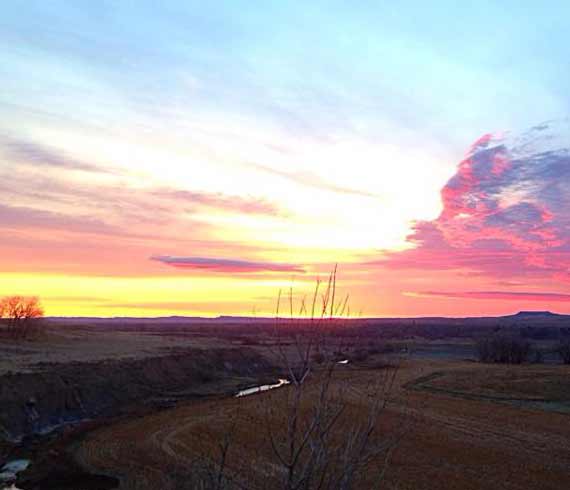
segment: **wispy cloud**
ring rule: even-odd
[[[243,305],[243,301],[232,301],[227,299],[222,301],[213,301],[209,302],[201,301],[160,301],[116,302],[103,302],[94,306],[103,310],[116,310],[123,311],[122,315],[133,315],[133,311],[146,311],[151,315],[170,316],[174,315],[181,316],[199,316],[204,314],[211,315],[251,313],[249,310],[242,311]],[[136,316],[141,316],[141,313],[135,313]]]
[[[261,198],[251,197],[233,196],[220,193],[214,193],[193,191],[178,189],[162,189],[151,192],[153,196],[165,199],[174,200],[178,202],[193,205],[198,205],[222,209],[229,211],[246,214],[262,214],[274,216],[279,216],[284,214],[277,205]]]
[[[361,190],[346,187],[333,184],[310,172],[292,172],[280,170],[264,165],[253,163],[247,164],[257,170],[276,175],[302,185],[341,194],[354,195],[368,198],[379,199],[380,197],[376,194]]]
[[[541,292],[497,291],[464,291],[460,292],[438,291],[421,291],[419,292],[410,292],[405,294],[412,296],[433,297],[457,299],[492,300],[512,300],[521,301],[570,302],[570,294],[563,293]]]
[[[207,270],[214,272],[234,273],[269,272],[286,272],[303,273],[304,269],[300,265],[266,262],[256,262],[244,260],[219,258],[195,257],[157,256],[153,256],[149,259],[157,261],[173,267],[190,269]]]
[[[55,167],[70,170],[75,170],[87,172],[117,174],[117,170],[79,160],[68,155],[56,149],[28,140],[0,134],[0,150],[8,160],[19,164],[32,165],[36,167]]]
[[[92,233],[109,235],[110,234],[114,235],[125,234],[122,230],[97,219],[87,216],[76,216],[27,207],[9,206],[0,204],[0,229],[17,229],[26,228],[56,230],[62,230],[70,232]]]

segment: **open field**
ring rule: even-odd
[[[384,488],[401,489],[530,489],[565,489],[570,481],[570,426],[567,415],[540,410],[535,407],[512,406],[489,400],[487,381],[490,372],[503,381],[499,391],[504,396],[520,396],[516,375],[509,376],[509,370],[500,367],[496,369],[455,362],[406,361],[399,372],[394,401],[384,415],[379,437],[390,438],[405,426],[405,431],[388,464]],[[251,488],[270,488],[275,464],[262,427],[266,423],[277,424],[278,420],[264,420],[264,403],[283,404],[287,388],[282,388],[279,393],[258,395],[247,398],[187,403],[183,406],[136,420],[125,421],[90,433],[76,448],[77,458],[91,470],[122,476],[121,489],[160,488],[194,488],[180,486],[180,478],[190,482],[192,465],[204,452],[213,451],[213,441],[220,440],[232,416],[238,412],[239,426],[230,464],[242,471],[245,465]],[[429,390],[404,388],[417,380],[441,371],[447,372],[451,384],[461,384],[466,374],[476,372],[469,399]],[[368,379],[379,375],[377,369],[353,367],[337,372],[340,378],[349,377],[354,386],[364,385]],[[530,368],[525,368],[525,377],[548,375],[570,377],[570,370],[563,368]],[[557,397],[550,382],[537,382],[531,389],[542,397]],[[382,469],[382,460],[370,465],[370,480],[364,479],[362,488],[372,488],[374,469]],[[364,406],[350,406],[350,418],[362,416]]]
[[[144,324],[129,328],[125,325],[110,329],[86,321],[69,324],[65,323],[47,322],[40,341],[16,341],[0,338],[0,376],[8,371],[26,372],[35,370],[40,363],[100,362],[105,360],[140,359],[170,353],[175,349],[194,348],[206,349],[215,346],[231,346],[231,340],[215,339],[211,336],[189,335],[171,335],[156,328],[151,332],[145,331]]]
[[[293,391],[288,385],[264,394],[235,398],[237,389],[275,380],[286,374],[275,355],[275,339],[267,325],[193,323],[184,326],[176,323],[163,325],[149,324],[122,325],[50,324],[39,341],[0,341],[2,416],[4,428],[27,434],[24,438],[0,443],[0,463],[22,457],[32,459],[31,467],[22,474],[17,487],[27,490],[134,489],[200,489],[206,469],[219,460],[219,441],[230,440],[226,470],[238,488],[261,489],[278,487],[282,471],[269,442],[267,427],[272,427],[277,435],[285,430],[284,409]],[[367,326],[332,337],[330,348],[340,360],[343,348],[350,363],[337,365],[332,378],[332,390],[342,394],[346,407],[331,438],[335,447],[342,447],[353,423],[364,420],[370,408],[364,394],[372,382],[395,373],[395,382],[388,394],[389,402],[381,413],[374,441],[392,448],[366,463],[357,488],[372,488],[381,474],[383,489],[567,489],[570,481],[570,367],[556,363],[510,366],[475,363],[475,338],[446,336],[450,325],[444,324],[439,331],[431,325],[425,338],[417,335],[418,325],[413,325],[414,335],[400,333],[392,338]],[[316,400],[323,373],[317,366],[307,384],[303,411],[308,413]],[[546,353],[554,348],[547,339],[534,342]],[[294,346],[286,337],[283,344],[287,356],[294,357]],[[46,436],[33,435],[48,428],[54,432]],[[344,471],[340,463],[335,472]]]

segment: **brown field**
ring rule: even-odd
[[[283,471],[269,443],[268,427],[278,436],[285,434],[287,407],[293,388],[286,386],[270,392],[239,398],[232,396],[242,387],[274,380],[284,372],[274,355],[275,339],[264,326],[216,325],[115,325],[49,325],[41,338],[34,341],[0,340],[0,396],[4,404],[0,413],[5,429],[15,422],[7,414],[16,416],[23,431],[28,427],[24,408],[31,397],[47,424],[50,412],[77,417],[72,424],[65,424],[50,435],[0,443],[0,462],[23,457],[33,460],[29,470],[21,475],[17,487],[27,490],[104,490],[117,486],[97,483],[102,475],[118,478],[120,490],[192,489],[211,488],[202,486],[206,469],[220,461],[220,441],[229,440],[226,472],[235,484],[228,488],[279,489]],[[416,334],[422,326],[414,325],[412,335],[387,338],[372,331],[347,338],[333,337],[330,353],[350,344],[350,364],[336,366],[330,392],[338,392],[346,406],[331,436],[333,447],[342,449],[354,424],[365,420],[371,402],[364,394],[373,381],[396,375],[372,442],[392,448],[362,466],[356,489],[555,489],[570,489],[570,366],[555,363],[512,366],[481,364],[473,361],[474,338],[447,336],[448,326],[425,339]],[[325,375],[317,366],[306,385],[302,414],[310,414]],[[330,475],[339,479],[346,466],[337,461]],[[285,340],[285,351],[294,358],[294,345]],[[553,344],[541,340],[540,348],[551,353]],[[71,483],[64,485],[61,478],[71,475]],[[152,384],[152,397],[144,390]]]
[[[394,402],[382,416],[381,438],[402,437],[389,459],[382,489],[568,489],[570,484],[570,427],[568,415],[526,406],[522,400],[559,400],[558,384],[564,384],[564,396],[568,394],[570,370],[564,367],[523,367],[479,366],[472,363],[421,361],[405,361],[399,370]],[[177,408],[137,419],[117,423],[90,433],[76,448],[76,458],[90,470],[120,476],[122,489],[198,488],[192,480],[192,469],[205,454],[215,458],[214,441],[221,441],[231,419],[237,414],[238,426],[230,450],[230,467],[245,476],[250,488],[276,488],[276,462],[268,445],[264,425],[284,423],[278,416],[266,419],[266,405],[270,403],[276,406],[285,403],[287,386],[277,392],[249,397],[187,403]],[[337,372],[338,382],[345,377],[356,387],[381,374],[374,368],[353,366]],[[368,467],[360,488],[372,488],[378,471],[383,468],[384,458]],[[347,421],[363,416],[364,406],[350,405]],[[520,400],[517,404],[498,403],[488,398],[490,394]],[[430,382],[415,382],[443,372],[445,376],[437,376],[430,381],[439,391],[430,390]],[[460,396],[462,390],[468,391],[468,397]],[[337,439],[342,445],[342,431]]]

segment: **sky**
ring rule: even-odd
[[[566,39],[570,24],[569,2],[343,1],[179,1],[79,1],[8,2],[0,19],[0,294],[39,295],[49,316],[272,315],[279,290],[293,289],[297,302],[337,265],[339,294],[349,294],[352,311],[366,316],[497,315],[532,309],[570,312],[570,151],[570,57]]]

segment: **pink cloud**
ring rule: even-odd
[[[391,268],[446,269],[459,269],[494,277],[505,278],[521,276],[528,277],[553,278],[570,282],[570,150],[556,137],[560,132],[563,143],[568,144],[568,120],[560,124],[551,123],[535,127],[519,136],[502,137],[485,135],[474,144],[464,160],[459,163],[456,173],[441,190],[443,209],[437,220],[417,222],[408,240],[415,248],[395,253],[387,253],[382,263]]]

